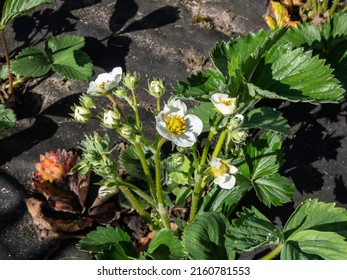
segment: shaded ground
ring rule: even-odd
[[[217,41],[226,40],[231,36],[243,35],[247,32],[266,28],[262,18],[266,8],[266,0],[257,1],[233,0],[202,1],[200,8],[196,1],[164,0],[160,1],[106,0],[56,0],[54,4],[46,6],[16,21],[6,31],[10,40],[10,48],[14,54],[24,47],[31,45],[41,46],[45,38],[63,33],[83,35],[86,39],[86,51],[91,57],[95,66],[95,75],[121,65],[125,71],[138,71],[142,77],[140,88],[144,88],[148,77],[158,76],[164,78],[169,88],[179,80],[185,80],[191,73],[208,65],[208,52]],[[76,82],[68,81],[56,75],[52,75],[46,79],[37,79],[27,85],[28,92],[23,98],[23,103],[37,105],[22,113],[17,127],[0,138],[0,259],[60,259],[64,258],[85,259],[92,257],[75,249],[75,240],[59,243],[55,236],[48,232],[39,230],[27,211],[23,200],[30,195],[31,178],[35,162],[39,161],[39,155],[51,150],[76,148],[85,135],[95,130],[101,133],[105,132],[95,121],[84,125],[71,122],[69,115],[71,106],[78,101],[78,96],[88,88],[88,82]],[[295,131],[295,139],[285,141],[286,163],[282,169],[282,173],[293,180],[297,188],[294,202],[279,208],[269,209],[260,205],[258,209],[280,225],[284,223],[296,205],[307,198],[316,197],[325,202],[335,201],[338,206],[347,207],[347,172],[345,167],[347,160],[347,128],[346,101],[340,104],[316,106],[304,104],[293,104],[275,101],[267,104],[279,108],[289,120]],[[152,98],[143,90],[139,95],[142,121],[151,124],[154,120],[148,110],[152,105]],[[154,126],[146,124],[147,134],[153,134]],[[255,201],[254,197],[250,194],[246,201]]]

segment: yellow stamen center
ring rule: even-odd
[[[99,84],[98,87],[102,90],[104,90],[106,83],[107,82],[103,82]]]
[[[231,106],[233,104],[233,100],[229,99],[223,99],[222,102],[224,104],[227,106]]]
[[[227,164],[225,162],[221,161],[220,164],[221,164],[219,168],[217,168],[211,167],[211,173],[212,173],[214,177],[218,177],[224,174],[229,172],[229,168]]]
[[[183,117],[182,117],[178,115],[171,115],[165,119],[165,122],[168,130],[171,134],[180,135],[186,132],[186,122]]]

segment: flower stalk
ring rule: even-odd
[[[3,43],[4,48],[4,52],[6,60],[6,62],[8,73],[8,81],[9,79],[8,90],[7,92],[10,96],[13,92],[13,77],[10,68],[10,60],[8,48],[7,42],[4,30],[4,28],[1,28],[1,35]]]

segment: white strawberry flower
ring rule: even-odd
[[[105,73],[99,74],[95,81],[90,82],[87,92],[89,94],[99,95],[108,94],[113,90],[115,89],[122,79],[122,73],[123,75],[122,68],[120,67],[116,67],[109,73]]]
[[[219,158],[213,158],[210,163],[210,171],[212,175],[214,178],[214,183],[220,186],[221,188],[226,189],[231,189],[235,186],[236,182],[236,178],[235,178],[234,174],[236,174],[238,170],[235,166],[231,165],[225,161],[224,161]]]
[[[218,110],[221,113],[226,116],[228,116],[234,114],[237,108],[236,99],[237,98],[231,98],[226,94],[218,93],[216,93],[212,95],[210,100]]]
[[[191,147],[197,140],[198,135],[202,132],[203,124],[201,120],[197,116],[190,114],[186,115],[187,109],[186,104],[179,100],[177,100],[165,105],[164,109],[156,116],[156,130],[162,137],[174,142],[177,146],[182,147]]]

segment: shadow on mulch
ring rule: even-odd
[[[130,37],[123,34],[148,29],[154,29],[176,22],[179,18],[180,13],[177,7],[166,5],[152,12],[138,20],[133,20],[138,12],[138,5],[132,0],[120,0],[115,3],[114,10],[109,20],[110,35],[104,38],[99,38],[88,36],[85,37],[86,42],[85,51],[90,55],[94,65],[108,71],[112,69],[114,65],[118,65],[126,69],[126,64],[125,59],[129,51],[130,45],[132,41]],[[77,30],[77,25],[79,18],[72,14],[72,11],[95,5],[101,2],[100,0],[82,1],[65,0],[62,6],[57,10],[49,8],[35,12],[31,15],[24,16],[18,19],[13,22],[13,29],[15,33],[15,40],[23,43],[19,46],[11,51],[12,56],[16,54],[24,48],[36,45],[43,42],[49,37],[73,32]]]

